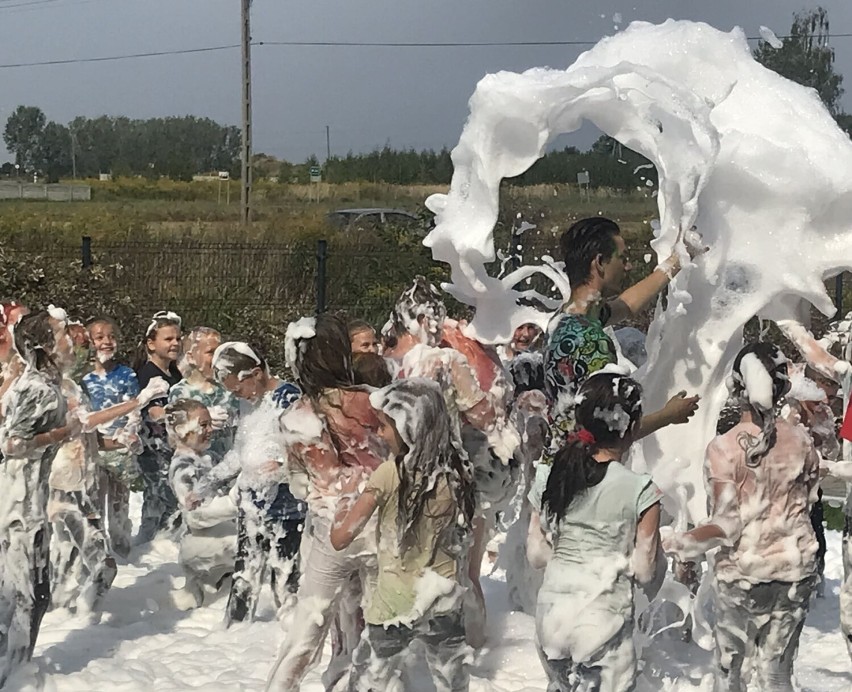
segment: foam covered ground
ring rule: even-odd
[[[51,692],[90,692],[95,689],[120,692],[204,690],[210,692],[261,690],[283,631],[275,619],[270,597],[261,601],[260,621],[223,629],[224,598],[220,597],[211,605],[189,613],[177,611],[170,603],[170,590],[183,582],[176,564],[177,547],[167,540],[157,540],[143,552],[134,551],[130,563],[121,567],[113,588],[105,600],[103,617],[97,623],[59,611],[49,613],[43,625],[34,662],[9,683],[9,690],[47,690]],[[545,680],[534,646],[534,624],[531,616],[508,611],[506,586],[501,573],[494,573],[484,580],[489,606],[490,648],[477,658],[471,689],[475,691],[513,692],[545,690]],[[803,635],[797,673],[801,689],[810,692],[848,692],[852,687],[852,673],[838,625],[838,592],[841,574],[839,533],[828,532],[827,598],[815,603]],[[663,677],[643,681],[638,690],[710,690],[710,657],[699,649],[668,640],[657,646],[651,667]],[[318,669],[310,674],[302,688],[307,692],[321,692]],[[431,689],[427,682],[408,686],[416,692]],[[410,679],[423,680],[425,670],[417,669]],[[675,681],[668,677],[677,671],[682,675]],[[134,498],[134,508],[138,517],[138,498]]]

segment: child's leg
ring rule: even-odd
[[[310,558],[304,568],[299,597],[293,617],[293,624],[280,648],[279,657],[270,674],[268,689],[294,692],[298,690],[302,679],[316,659],[326,637],[339,596],[352,574],[358,571],[361,561],[342,551],[338,552],[331,546],[329,538],[329,525],[316,520],[312,528],[313,532]]]
[[[226,613],[226,625],[253,618],[262,584],[262,578],[267,562],[270,545],[269,541],[260,530],[261,523],[256,520],[257,508],[250,507],[250,517],[241,508],[238,518],[238,528],[237,551]]]
[[[270,522],[267,526],[268,533],[271,537],[271,549],[267,558],[271,573],[271,584],[278,609],[292,601],[299,588],[300,566],[300,549],[303,521],[284,521],[282,522]]]
[[[462,610],[455,613],[430,617],[424,625],[425,631],[416,635],[425,645],[427,660],[437,692],[463,692],[469,689],[468,659],[470,651],[465,639],[465,631]]]
[[[843,534],[842,549],[843,569],[844,579],[840,591],[840,617],[841,631],[845,639],[848,653],[852,660],[852,516],[846,515]],[[852,508],[847,508],[847,511],[852,511]]]
[[[321,678],[327,690],[334,689],[338,682],[348,674],[352,665],[354,654],[360,643],[365,626],[361,606],[364,591],[360,574],[353,573],[346,584],[339,599],[332,626],[331,659],[325,672]]]
[[[718,581],[714,584],[716,621],[715,628],[716,656],[714,692],[740,692],[744,689],[742,679],[742,669],[748,646],[749,633],[754,631],[752,616],[746,608],[748,597],[747,593],[735,586]]]
[[[160,452],[158,456],[158,474],[156,488],[156,492],[159,498],[159,504],[161,508],[161,512],[158,524],[158,529],[160,530],[169,528],[169,522],[178,511],[178,503],[168,475],[171,462],[170,456]]]
[[[395,626],[368,625],[354,655],[354,660],[348,688],[349,692],[383,692],[389,689],[394,679],[397,678],[415,633],[411,628]],[[436,689],[440,692],[447,688],[442,688],[436,678]],[[464,632],[462,628],[461,634],[462,644],[464,643]]]
[[[165,509],[162,504],[158,489],[160,482],[160,476],[156,453],[146,448],[137,459],[139,474],[143,484],[143,503],[141,515],[141,521],[137,537],[137,543],[145,543],[151,541],[156,534]]]
[[[132,526],[129,514],[129,503],[130,493],[128,481],[135,473],[135,469],[111,467],[107,468],[101,467],[99,471],[99,507],[105,522],[105,530],[111,552],[126,559],[130,553]],[[132,455],[114,451],[101,454],[102,460],[108,453],[115,464],[132,465],[136,463]]]
[[[70,494],[57,490],[51,490],[48,508],[48,516],[51,522],[52,538],[50,545],[52,606],[62,608],[69,607],[77,597],[83,577],[77,542],[66,519],[75,512],[80,512],[69,502]],[[69,521],[73,525],[73,518]]]
[[[817,577],[794,584],[783,582],[774,582],[764,585],[760,593],[762,601],[766,603],[771,615],[756,644],[756,664],[759,678],[756,685],[765,692],[793,692],[792,677],[794,663],[802,630]]]
[[[824,522],[824,509],[822,499],[823,494],[821,489],[819,489],[819,500],[811,507],[810,514],[810,519],[817,540],[818,548],[816,557],[817,563],[817,572],[818,580],[816,588],[817,597],[824,598],[825,582],[824,574],[825,568],[825,558],[827,550]]]
[[[537,645],[539,657],[548,679],[547,692],[572,692],[573,688],[571,681],[571,675],[574,668],[573,662],[570,658],[556,659],[548,659],[541,647]]]
[[[203,581],[202,575],[200,575],[190,568],[183,565],[185,580],[184,587],[175,593],[173,597],[176,607],[181,610],[189,610],[200,607],[203,603],[204,598]]]
[[[629,692],[634,689],[637,673],[636,653],[633,641],[634,622],[630,618],[624,625],[621,630],[588,660],[576,664],[576,681],[579,690],[605,690],[613,692]]]
[[[488,515],[480,515],[473,519],[473,543],[468,554],[468,564],[467,575],[469,582],[465,600],[465,618],[468,643],[475,648],[480,648],[484,645],[486,637],[486,608],[484,596],[480,582],[481,568],[487,542],[488,528]]]
[[[81,593],[77,603],[79,610],[88,611],[96,609],[115,578],[117,571],[114,559],[108,556],[106,540],[100,524],[97,512],[84,492],[73,493],[79,511],[66,519],[66,526],[70,532],[79,551],[80,559],[85,569],[85,575],[81,585]]]

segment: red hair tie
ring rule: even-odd
[[[568,442],[572,442],[579,441],[588,446],[594,445],[596,441],[594,435],[586,429],[582,428],[574,432],[570,433],[567,437]]]

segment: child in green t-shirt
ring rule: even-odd
[[[370,399],[381,420],[380,435],[385,439],[395,457],[376,468],[357,500],[344,492],[331,533],[331,544],[338,550],[344,549],[359,534],[377,509],[378,574],[365,613],[367,630],[355,652],[349,690],[385,689],[398,673],[413,641],[422,641],[437,692],[468,690],[469,679],[463,617],[460,557],[469,541],[474,507],[472,469],[454,434],[439,386],[422,378],[403,379],[373,393]]]

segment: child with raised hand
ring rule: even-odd
[[[97,429],[142,407],[150,400],[163,394],[168,386],[161,378],[154,378],[138,396],[94,412],[83,390],[73,379],[73,374],[79,370],[80,354],[74,343],[74,333],[79,334],[78,325],[71,323],[63,309],[52,307],[50,312],[55,342],[53,357],[62,374],[62,389],[69,409],[81,420],[82,430],[60,447],[54,458],[49,479],[51,494],[48,510],[54,531],[52,546],[52,602],[54,606],[76,608],[77,612],[90,612],[96,609],[116,575],[116,563],[108,553],[100,512],[96,507],[98,478],[97,467],[98,454]]]
[[[4,546],[0,556],[0,688],[4,685],[11,672],[32,656],[42,618],[50,604],[49,559],[50,526],[47,519],[48,473],[58,445],[74,436],[80,429],[79,419],[69,414],[60,389],[60,375],[50,355],[54,345],[54,332],[47,312],[21,316],[11,329],[0,328],[0,360],[5,365],[19,358],[24,368],[3,395],[3,416],[0,422],[0,449],[4,457],[0,469],[0,543]]]
[[[253,618],[267,568],[276,602],[279,607],[291,602],[298,588],[299,576],[299,551],[305,516],[305,504],[294,497],[288,484],[282,481],[283,450],[278,418],[301,395],[298,388],[271,375],[265,361],[245,342],[227,342],[220,345],[214,354],[212,366],[216,379],[232,394],[248,403],[252,410],[240,420],[233,450],[201,480],[189,501],[194,504],[209,499],[239,476],[237,484],[239,512],[237,554],[226,616],[227,624]]]
[[[177,503],[168,479],[168,475],[172,452],[168,444],[164,415],[164,406],[168,403],[166,395],[151,402],[142,412],[143,425],[141,433],[142,451],[136,460],[143,483],[143,498],[142,517],[137,539],[140,544],[150,541],[158,531],[167,527],[168,522],[177,509]],[[138,346],[135,368],[140,387],[144,388],[153,377],[163,377],[171,388],[183,378],[176,364],[181,348],[181,318],[173,312],[161,311],[154,315],[143,340]]]
[[[184,379],[174,385],[169,392],[169,403],[184,399],[197,400],[209,409],[214,428],[208,452],[214,465],[220,462],[233,445],[239,411],[238,399],[215,379],[213,369],[213,356],[221,341],[221,335],[217,330],[207,327],[195,327],[184,339],[183,345],[184,355],[181,367]]]
[[[548,692],[563,692],[580,689],[622,692],[633,691],[637,673],[637,659],[633,644],[635,583],[642,584],[652,599],[661,584],[666,565],[658,547],[661,493],[649,475],[630,472],[622,462],[638,432],[642,416],[641,387],[628,377],[609,373],[597,373],[588,378],[579,389],[575,413],[576,427],[554,459],[542,500],[544,529],[534,515],[528,541],[528,555],[532,566],[546,567],[536,606],[536,630],[540,655],[549,681]]]
[[[349,691],[386,690],[400,671],[414,641],[422,643],[437,692],[457,692],[469,688],[462,593],[460,558],[470,544],[475,501],[472,470],[454,430],[438,384],[418,377],[396,382],[371,394],[370,401],[379,413],[380,433],[394,457],[380,465],[369,479],[363,492],[355,499],[343,494],[330,535],[335,550],[346,549],[377,510],[378,573],[365,613],[367,628],[354,655]],[[350,492],[357,491],[358,476],[353,476],[345,488]]]
[[[129,515],[129,502],[130,490],[139,480],[136,458],[142,449],[139,434],[142,415],[135,409],[127,415],[112,419],[97,428],[99,445],[98,506],[105,525],[106,534],[112,552],[125,559],[130,553],[132,527]],[[88,322],[87,328],[94,356],[92,370],[82,378],[82,386],[93,412],[98,412],[135,399],[140,393],[139,383],[135,372],[126,365],[119,363],[116,357],[118,345],[118,330],[113,320],[107,317],[98,317]]]
[[[716,690],[742,690],[745,660],[749,657],[756,689],[791,692],[793,667],[799,640],[815,586],[817,544],[808,510],[817,497],[819,459],[807,429],[774,414],[777,406],[790,387],[786,358],[774,344],[758,343],[743,348],[735,359],[729,388],[740,409],[740,420],[733,428],[713,439],[706,450],[705,484],[708,489],[710,516],[706,522],[687,532],[664,537],[664,549],[682,561],[694,560],[719,547],[714,559]]]
[[[179,562],[185,574],[185,588],[175,596],[176,605],[183,610],[203,605],[205,586],[217,589],[225,578],[233,572],[236,549],[236,523],[237,509],[228,494],[219,495],[204,505],[190,507],[186,501],[202,477],[214,467],[208,452],[214,431],[212,419],[207,408],[200,402],[190,399],[181,399],[167,404],[165,411],[167,427],[174,452],[170,467],[169,478],[180,508],[187,532],[180,539]]]

